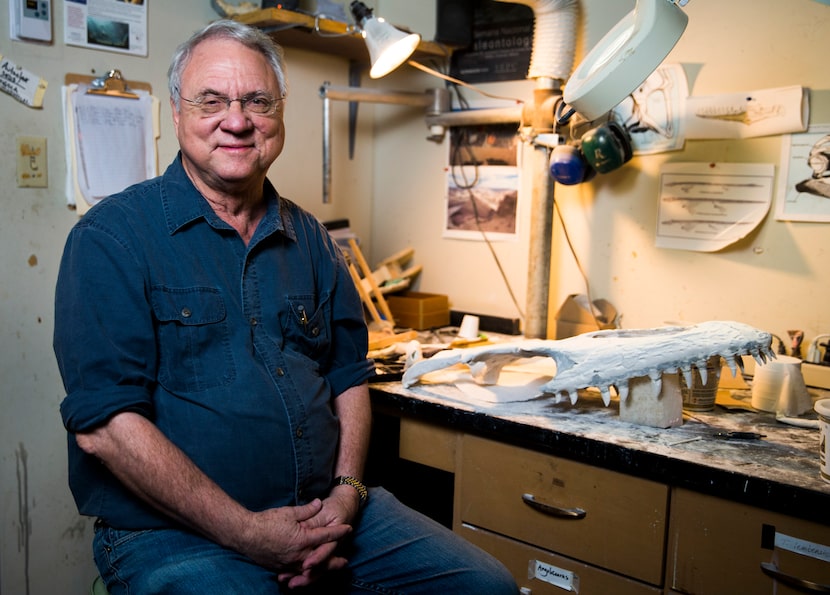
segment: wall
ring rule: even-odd
[[[43,109],[30,109],[6,94],[0,94],[0,145],[5,153],[0,165],[0,277],[0,505],[0,594],[22,595],[87,593],[95,573],[91,560],[92,523],[77,514],[67,486],[65,440],[58,409],[64,394],[52,352],[54,284],[64,239],[78,216],[65,206],[63,144],[60,93],[65,73],[92,74],[119,67],[126,78],[149,82],[162,102],[162,132],[159,144],[159,164],[164,170],[177,151],[167,104],[166,72],[172,50],[187,35],[218,16],[208,0],[183,0],[149,3],[149,57],[135,57],[63,45],[63,1],[53,0],[55,41],[47,46],[10,40],[7,5],[0,12],[0,55],[49,81]],[[337,143],[333,159],[340,184],[333,204],[322,206],[322,109],[317,89],[325,79],[342,85],[347,83],[347,65],[344,59],[287,48],[290,97],[286,107],[287,147],[270,174],[280,191],[313,211],[321,220],[348,217],[362,236],[368,236],[372,157],[370,130],[371,108],[361,108],[360,146],[353,162],[348,160],[345,143],[345,108],[337,108],[333,121]],[[47,189],[16,188],[16,136],[46,136],[49,172]]]
[[[789,329],[804,329],[807,339],[830,330],[830,315],[825,305],[830,285],[827,246],[828,224],[776,221],[771,213],[758,229],[737,244],[713,254],[654,248],[659,168],[666,161],[699,161],[779,163],[781,139],[773,137],[740,142],[688,141],[684,151],[637,158],[622,169],[577,187],[556,186],[555,194],[581,262],[589,278],[593,297],[609,299],[622,314],[622,325],[627,328],[657,326],[668,320],[734,319],[758,326],[785,338]],[[813,89],[812,122],[830,122],[830,74],[826,68],[822,35],[830,29],[830,7],[812,0],[733,0],[727,3],[710,0],[692,0],[685,9],[690,18],[687,31],[667,60],[684,65],[690,80],[690,94],[701,95],[747,91],[799,84]],[[446,148],[424,141],[423,120],[416,118],[404,125],[397,121],[393,130],[375,130],[376,176],[372,255],[379,257],[410,243],[425,268],[418,289],[448,294],[455,308],[509,316],[517,315],[484,244],[442,238]],[[568,294],[585,292],[585,285],[566,246],[558,218],[554,227],[549,323]],[[633,6],[633,1],[610,3],[599,0],[583,0],[587,48]],[[524,297],[527,271],[526,236],[515,244],[497,244],[496,250],[509,267],[515,292]],[[481,85],[488,91],[530,99],[530,82]],[[437,80],[411,71],[406,82],[400,74],[394,82],[419,89],[441,85]],[[385,15],[395,21],[394,2],[382,3]]]

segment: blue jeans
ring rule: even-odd
[[[502,564],[441,525],[401,504],[393,495],[381,488],[372,488],[370,498],[359,519],[344,553],[350,562],[347,569],[329,574],[307,589],[290,590],[278,584],[276,573],[256,564],[245,556],[217,545],[193,533],[173,529],[138,531],[123,531],[104,526],[97,529],[93,543],[95,562],[112,595],[174,594],[179,595],[287,595],[320,595],[380,593],[389,595],[436,594],[515,595],[518,590],[513,578]]]

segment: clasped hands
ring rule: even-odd
[[[316,499],[304,505],[283,507],[252,513],[253,521],[249,526],[240,551],[261,565],[277,570],[279,581],[291,589],[309,585],[326,572],[342,569],[347,565],[347,559],[336,554],[338,544],[352,532],[352,524],[359,510],[359,499],[354,489],[349,486],[338,486],[324,499]]]

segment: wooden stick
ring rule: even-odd
[[[362,285],[362,283],[358,273],[353,263],[349,261],[348,266],[350,274],[363,302],[368,308],[373,320],[378,324],[382,324],[383,321],[372,299],[367,293],[365,289]]]
[[[363,271],[365,277],[368,281],[378,305],[389,323],[394,325],[394,318],[390,309],[380,289],[375,280],[370,267],[361,252],[354,238],[348,238],[349,246]]]

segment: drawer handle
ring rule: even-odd
[[[826,585],[795,577],[781,572],[774,564],[768,563],[761,563],[761,570],[767,575],[780,582],[796,589],[799,591],[807,593],[830,593],[830,585]]]
[[[532,508],[547,515],[563,518],[572,519],[583,519],[587,514],[585,510],[578,508],[565,508],[554,506],[537,501],[533,494],[525,493],[522,497],[523,502]]]

